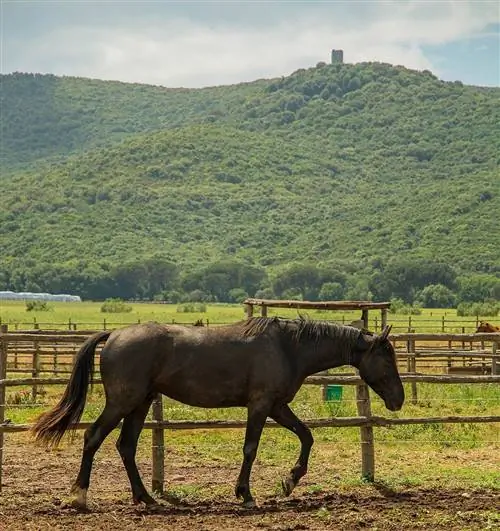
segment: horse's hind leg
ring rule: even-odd
[[[269,407],[265,402],[261,404],[253,404],[248,406],[248,415],[245,439],[243,450],[243,462],[237,482],[235,490],[235,494],[237,498],[243,498],[243,506],[250,508],[255,506],[255,502],[251,493],[249,484],[251,471],[256,455],[261,435],[268,415]]]
[[[285,495],[289,496],[301,478],[306,474],[307,470],[310,451],[314,441],[310,430],[293,412],[287,404],[284,404],[273,408],[270,416],[279,424],[296,434],[300,440],[301,444],[301,451],[298,459],[294,467],[292,468],[288,477],[282,481],[282,487]]]
[[[117,441],[116,445],[126,469],[131,486],[134,503],[155,504],[155,500],[148,494],[140,477],[135,460],[137,445],[139,436],[144,424],[152,399],[149,398],[125,417],[120,436]]]
[[[80,469],[77,477],[72,487],[71,492],[73,496],[72,503],[75,507],[82,508],[86,508],[86,501],[87,491],[89,487],[91,470],[94,456],[104,440],[107,436],[118,424],[123,417],[123,413],[115,408],[106,404],[104,410],[95,422],[86,431],[84,437],[84,445]]]

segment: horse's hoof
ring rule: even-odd
[[[71,497],[68,503],[71,507],[75,508],[82,511],[87,509],[87,490],[77,487],[73,487],[70,493]]]
[[[293,491],[296,485],[296,484],[292,478],[288,478],[283,480],[282,479],[281,486],[282,484],[282,489],[285,496],[289,496]]]
[[[152,497],[149,494],[145,493],[138,496],[134,497],[133,496],[133,500],[134,504],[144,504],[148,506],[153,506],[158,505],[158,502]]]
[[[242,507],[246,509],[254,509],[258,506],[257,505],[254,499],[250,500],[249,500],[242,503]]]

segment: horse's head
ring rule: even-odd
[[[479,332],[486,333],[495,333],[500,331],[500,327],[498,327],[488,322],[484,321],[480,321],[479,325],[477,328],[476,333],[481,333]]]
[[[395,411],[400,410],[404,402],[405,397],[404,390],[398,371],[394,348],[388,338],[391,327],[386,326],[380,336],[374,335],[372,336],[363,334],[360,339],[363,344],[363,354],[361,357],[358,368],[361,377],[383,400],[388,410]]]

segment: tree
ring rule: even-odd
[[[325,282],[321,287],[320,291],[318,296],[319,300],[325,301],[332,300],[342,300],[344,292],[344,288],[340,283],[336,282]]]
[[[500,290],[500,282],[498,278],[492,275],[479,275],[477,274],[465,277],[460,277],[458,281],[458,298],[460,302],[479,302],[484,301],[489,298],[500,298],[498,297]]]
[[[181,286],[184,291],[189,292],[195,290],[200,290],[212,295],[217,301],[232,302],[232,298],[231,291],[238,288],[244,293],[253,295],[259,289],[266,277],[266,273],[264,269],[234,261],[225,261],[208,265],[206,268],[193,272],[187,274],[181,281]]]
[[[452,290],[456,287],[456,273],[454,269],[447,264],[440,262],[434,262],[423,259],[395,259],[388,264],[383,270],[376,273],[371,278],[369,287],[377,300],[396,298],[400,298],[407,303],[412,303],[417,293],[428,285],[433,284],[441,284]]]
[[[304,300],[317,300],[318,294],[322,284],[321,272],[315,265],[306,263],[307,264],[295,264],[282,271],[275,279],[273,283],[273,290],[279,296],[284,296],[287,291],[289,293],[300,294]]]
[[[432,284],[427,286],[417,293],[416,302],[426,308],[451,308],[456,306],[457,298],[455,294],[447,287],[441,284]]]

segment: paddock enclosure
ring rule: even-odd
[[[415,518],[410,515],[417,505],[424,510],[420,521],[436,529],[478,529],[497,522],[498,484],[476,484],[473,492],[462,492],[457,486],[449,489],[411,487],[411,483],[395,489],[383,482],[397,464],[403,475],[412,469],[411,456],[406,463],[405,449],[419,445],[418,441],[390,439],[405,430],[437,430],[445,426],[491,426],[488,444],[470,448],[458,441],[435,455],[437,460],[448,454],[463,465],[462,470],[475,468],[471,461],[484,460],[484,470],[495,469],[500,414],[498,333],[461,334],[437,333],[395,333],[391,335],[406,393],[406,404],[398,414],[386,412],[350,366],[308,377],[303,395],[294,410],[319,435],[319,464],[312,460],[308,474],[291,499],[281,498],[274,482],[292,465],[299,447],[268,421],[265,439],[273,441],[269,450],[264,439],[259,450],[264,455],[253,479],[260,508],[248,513],[230,498],[236,476],[245,419],[240,411],[220,415],[211,411],[181,408],[158,396],[151,409],[137,458],[145,481],[160,498],[175,493],[176,501],[151,510],[130,505],[127,478],[113,444],[98,452],[90,489],[91,514],[78,515],[64,504],[64,498],[77,471],[81,449],[81,432],[98,415],[103,393],[98,379],[99,355],[96,355],[96,380],[88,410],[78,427],[77,441],[66,441],[58,451],[39,450],[26,433],[37,414],[47,410],[62,393],[72,367],[74,355],[93,330],[10,330],[3,324],[0,339],[0,526],[3,516],[10,528],[29,529],[28,523],[41,511],[38,529],[61,526],[95,529],[101,521],[103,529],[131,529],[142,524],[165,529],[182,525],[196,525],[201,529],[263,529],[322,529],[341,525],[355,529],[377,524],[376,513],[384,515],[382,529],[412,528]],[[480,411],[455,407],[459,400],[450,396],[451,389],[473,394],[473,405],[484,403]],[[335,487],[335,450],[342,456],[341,476],[350,476],[353,485]],[[388,321],[383,307],[364,307],[361,319],[368,319],[368,310],[381,310],[381,322]],[[286,459],[270,455],[284,440]],[[325,400],[332,389],[342,392],[334,401]],[[217,459],[201,450],[215,445]],[[395,453],[391,445],[404,447]],[[22,515],[16,525],[15,511]],[[345,433],[349,442],[341,441]],[[237,434],[238,444],[231,442]],[[431,407],[434,402],[443,409]]]

